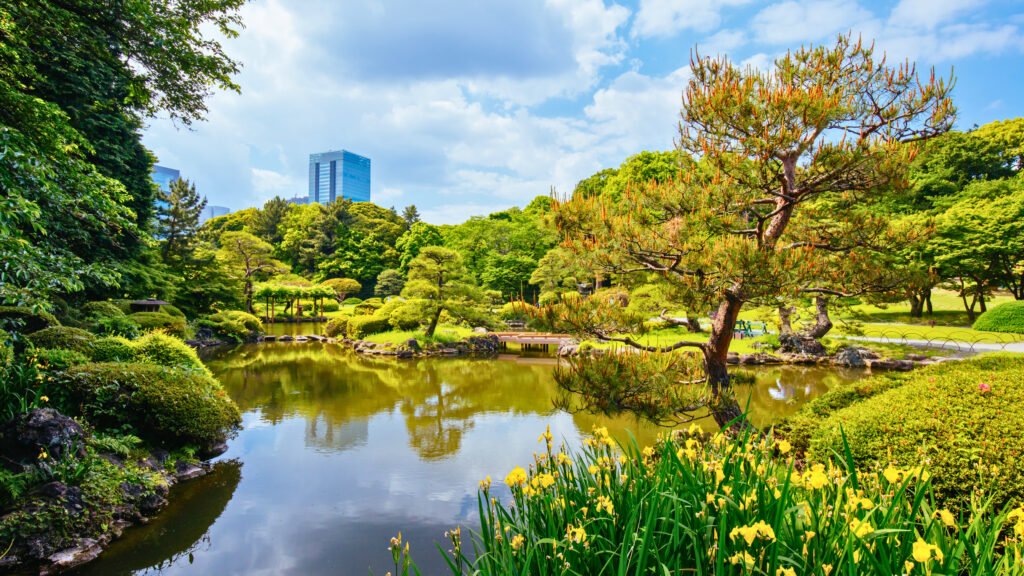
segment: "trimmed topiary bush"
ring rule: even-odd
[[[50,327],[60,325],[57,319],[50,313],[43,311],[35,311],[26,307],[0,306],[0,330],[28,334]]]
[[[117,305],[109,301],[95,301],[84,304],[81,309],[81,316],[87,318],[116,317],[124,317],[127,315]]]
[[[974,323],[973,328],[980,331],[1005,332],[1024,334],[1024,301],[1014,301],[1002,304],[991,309],[980,315]]]
[[[1024,357],[1009,355],[991,355],[960,362],[946,362],[914,372],[902,385],[837,411],[822,422],[812,433],[808,455],[812,460],[844,452],[842,433],[846,436],[854,459],[862,466],[894,466],[912,467],[927,463],[938,495],[946,505],[967,510],[973,493],[993,498],[996,509],[1007,503],[1024,501],[1024,414],[1020,408],[1024,403]]]
[[[334,318],[328,321],[324,328],[324,335],[331,338],[345,337],[347,335],[349,318],[347,317],[343,317],[339,318]]]
[[[34,332],[28,336],[29,341],[37,348],[73,350],[89,356],[96,337],[86,330],[64,326],[53,326],[42,330]]]
[[[174,316],[160,312],[139,312],[128,315],[143,331],[162,330],[172,335],[182,338],[185,336],[186,324],[184,318]]]
[[[251,341],[264,332],[262,323],[256,316],[240,311],[222,311],[196,321],[198,326],[209,328],[215,337],[236,342]]]
[[[129,362],[135,360],[135,351],[131,341],[126,338],[117,336],[112,336],[97,339],[93,344],[91,357],[94,362]]]
[[[413,330],[419,327],[423,318],[422,310],[415,304],[407,302],[403,302],[388,314],[387,317],[391,326],[398,330]],[[382,313],[378,311],[378,317]]]
[[[186,316],[182,310],[172,305],[168,304],[160,307],[160,312],[179,318],[186,319]]]
[[[357,297],[351,297],[342,301],[342,305],[357,305],[361,303],[362,303],[362,299],[361,299]]]
[[[60,371],[65,370],[72,366],[88,363],[91,359],[84,354],[75,350],[63,349],[44,349],[35,349],[34,354],[36,361],[43,369]]]
[[[354,316],[348,322],[348,333],[351,338],[361,338],[373,334],[389,331],[391,328],[389,318],[377,316]]]
[[[145,335],[131,343],[134,353],[134,359],[139,362],[143,362],[190,371],[198,372],[210,375],[209,371],[199,358],[194,349],[189,346],[180,339],[169,335],[156,332]]]
[[[241,423],[239,411],[218,382],[208,374],[139,363],[92,363],[73,367],[65,373],[65,383],[79,402],[84,416],[93,424],[101,428],[122,428],[127,425],[138,436],[152,442],[172,447],[186,445],[206,447],[224,440],[229,432]]]
[[[322,305],[323,312],[335,312],[339,310],[340,306],[338,302],[334,300],[325,300]]]
[[[354,313],[357,315],[374,315],[383,305],[383,303],[377,302],[371,302],[368,300],[359,304],[354,307]]]

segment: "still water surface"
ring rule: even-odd
[[[500,497],[508,494],[501,480],[512,467],[530,462],[545,426],[572,448],[596,425],[604,425],[621,440],[633,434],[641,444],[650,443],[663,429],[628,418],[606,418],[554,410],[551,403],[557,394],[552,360],[505,357],[496,360],[466,359],[430,359],[407,361],[357,356],[338,345],[318,343],[292,344],[276,343],[217,350],[206,361],[244,413],[244,428],[232,441],[211,475],[174,488],[169,507],[148,525],[131,530],[79,574],[300,575],[383,574],[392,569],[386,543],[400,530],[425,574],[442,574],[443,564],[433,543],[442,541],[444,531],[458,525],[477,526],[477,481],[491,474]],[[863,372],[775,366],[758,371],[756,384],[740,388],[741,403],[749,394],[753,421],[763,425],[794,411],[803,402],[839,383],[863,377]]]

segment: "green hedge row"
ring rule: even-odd
[[[974,330],[996,332],[1006,332],[1024,334],[1024,301],[1014,301],[1002,304],[987,311],[978,317],[973,326]]]

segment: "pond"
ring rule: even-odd
[[[211,475],[174,488],[169,508],[147,525],[131,529],[95,562],[76,573],[101,575],[134,574],[384,574],[391,569],[387,541],[401,530],[424,574],[445,573],[434,543],[443,541],[443,532],[457,525],[476,527],[477,483],[490,474],[500,497],[509,494],[501,480],[515,466],[529,463],[546,426],[570,447],[578,447],[584,434],[601,424],[621,440],[632,434],[643,445],[665,430],[627,417],[609,418],[562,412],[552,408],[558,390],[552,376],[554,360],[507,357],[496,359],[428,359],[409,361],[358,356],[337,344],[308,343],[248,345],[214,351],[206,361],[244,412],[244,428],[232,441]],[[863,377],[863,372],[775,366],[758,372],[756,384],[740,387],[741,403],[748,395],[753,420],[762,425],[796,410],[798,405],[837,384]]]

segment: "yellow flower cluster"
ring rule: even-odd
[[[735,541],[738,537],[742,537],[746,542],[750,546],[757,537],[770,541],[775,541],[775,534],[773,528],[762,520],[757,522],[752,525],[734,528],[730,533],[730,538]]]
[[[510,545],[513,550],[519,550],[523,545],[525,541],[525,537],[522,535],[516,535],[510,540]]]
[[[596,508],[597,512],[606,511],[610,515],[614,515],[614,506],[610,498],[603,496],[599,496],[597,500]]]
[[[1011,511],[1007,518],[1008,521],[1015,522],[1014,529],[1014,534],[1019,538],[1024,538],[1024,505]]]
[[[576,527],[570,524],[567,528],[566,538],[572,543],[586,543],[587,539],[587,534],[583,526]]]
[[[915,561],[919,563],[925,563],[932,559],[941,562],[944,557],[943,553],[937,546],[930,544],[919,537],[912,547],[912,556]]]
[[[505,477],[505,482],[509,487],[522,486],[526,483],[528,479],[526,471],[521,467],[517,466]]]
[[[823,464],[814,464],[810,469],[801,474],[797,472],[792,473],[790,479],[791,484],[815,490],[822,489],[830,484],[830,479]]]

